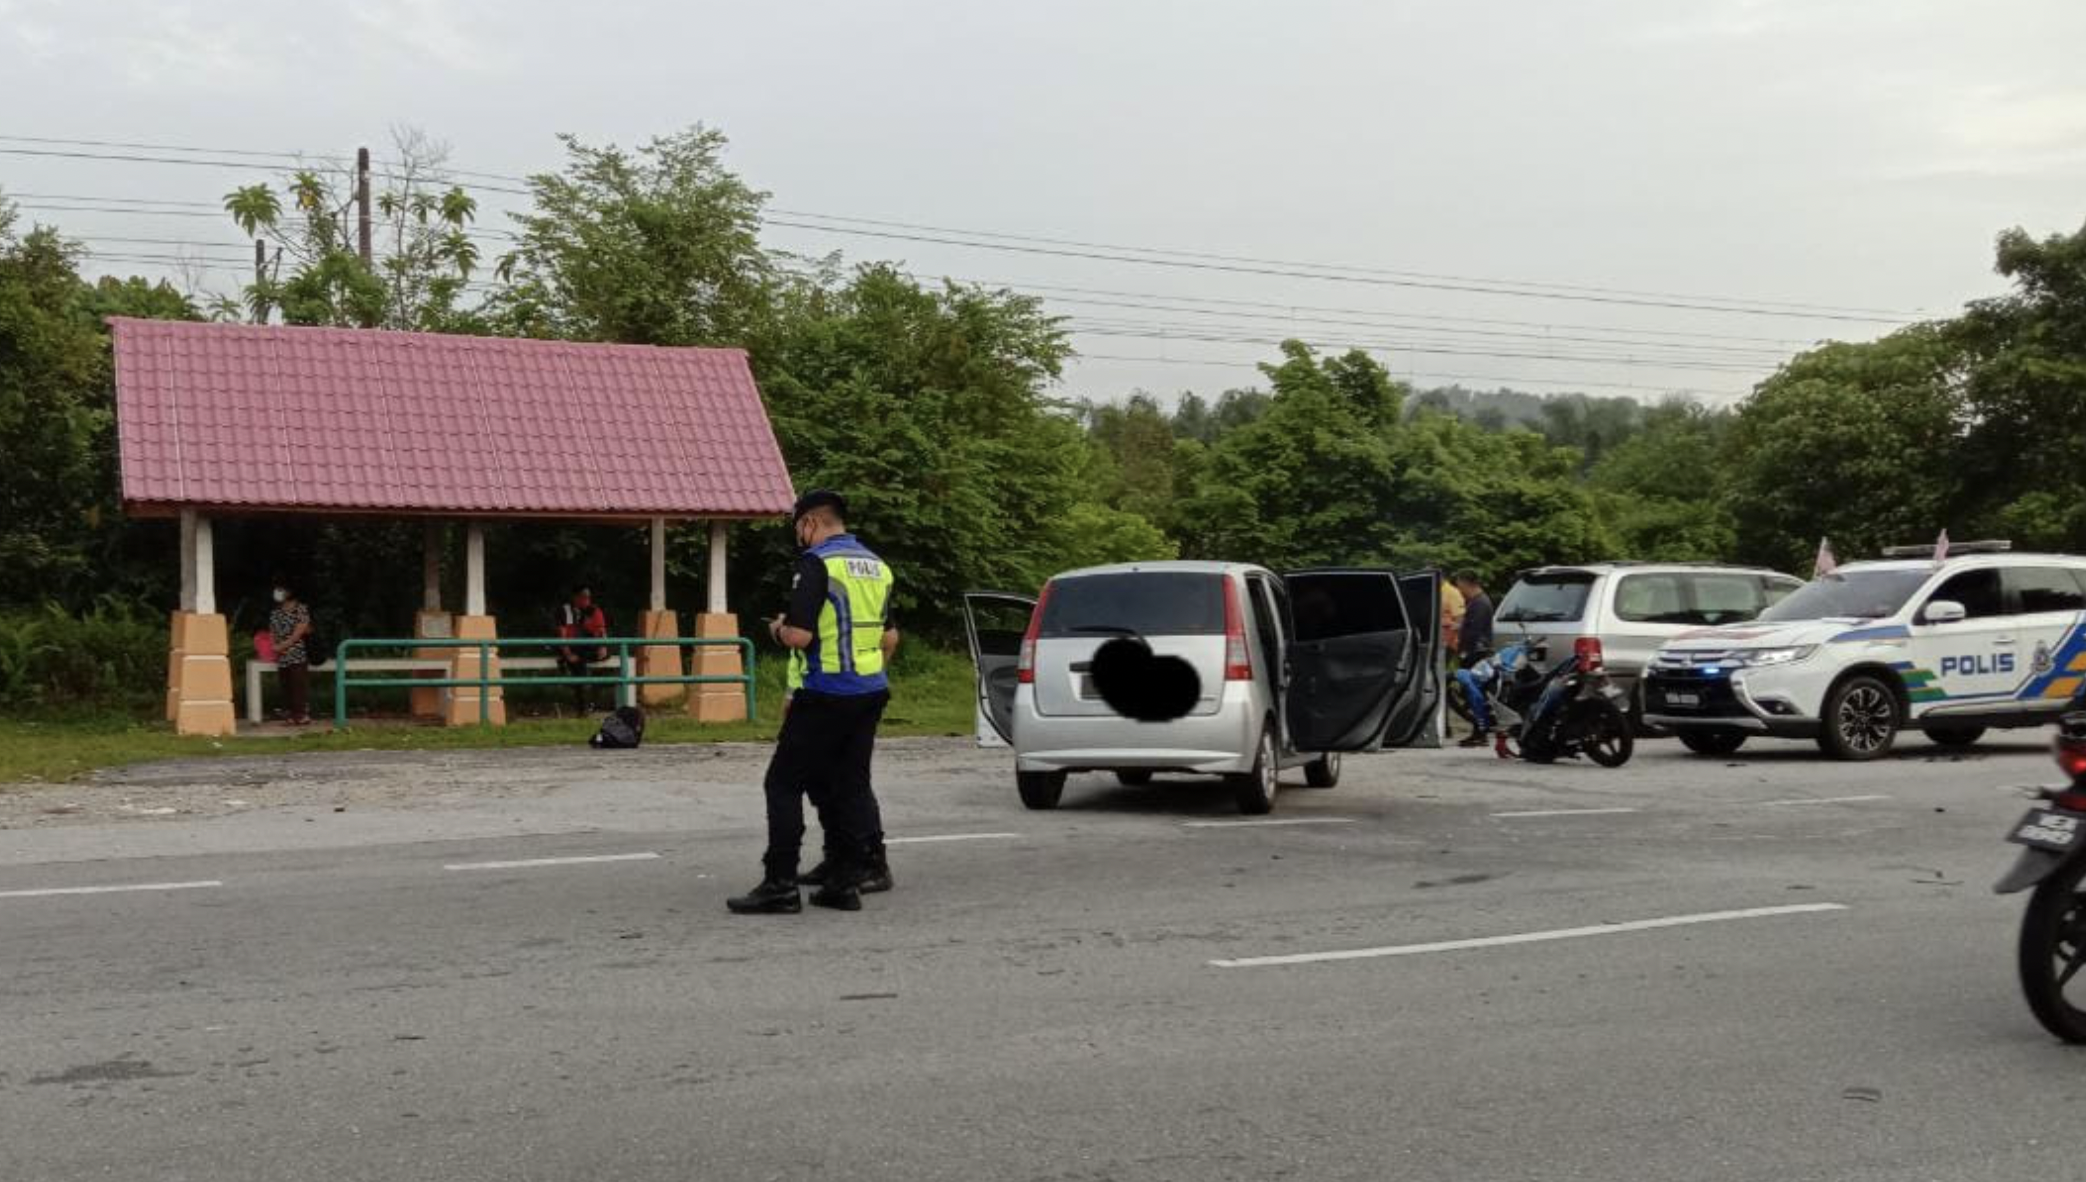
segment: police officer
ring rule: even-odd
[[[729,899],[729,910],[742,915],[800,912],[799,861],[804,830],[803,800],[808,794],[820,817],[829,859],[818,869],[813,905],[859,911],[861,890],[890,890],[880,816],[870,783],[875,732],[890,697],[885,669],[899,642],[891,611],[893,576],[883,561],[846,530],[846,502],[835,492],[815,489],[799,498],[792,517],[797,539],[804,551],[797,564],[787,613],[769,622],[771,638],[790,649],[789,685],[792,695],[764,782],[769,832],[763,881],[747,894]]]

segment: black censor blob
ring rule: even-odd
[[[1097,690],[1107,705],[1119,714],[1138,721],[1155,722],[1168,721],[1186,716],[1194,707],[1200,696],[1200,679],[1193,666],[1178,657],[1154,655],[1146,641],[1135,637],[1121,637],[1105,641],[1092,659],[1092,677]]]

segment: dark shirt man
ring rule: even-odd
[[[575,587],[569,600],[559,608],[556,633],[560,639],[571,641],[597,640],[608,636],[606,614],[592,599],[590,588],[582,585]],[[608,652],[604,645],[569,644],[559,649],[558,660],[561,673],[570,677],[588,676],[590,663],[606,659]],[[591,712],[591,686],[573,685],[575,705],[581,714]]]
[[[1460,663],[1466,666],[1476,659],[1493,651],[1493,605],[1473,572],[1463,571],[1454,578],[1458,589],[1465,599],[1465,610],[1459,633],[1457,652]]]

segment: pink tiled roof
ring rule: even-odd
[[[113,318],[121,476],[125,502],[132,512],[163,512],[185,506],[340,513],[419,513],[618,517],[671,516],[756,517],[787,514],[793,502],[791,481],[743,350],[589,344],[381,331],[153,321]]]

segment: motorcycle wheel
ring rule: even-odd
[[[2032,1013],[2048,1032],[2069,1043],[2086,1044],[2086,981],[2080,978],[2086,974],[2086,894],[2081,893],[2081,880],[2086,877],[2086,859],[2076,859],[2036,887],[2024,917],[2019,944],[2019,970],[2023,988]]]
[[[1627,763],[1633,754],[1634,740],[1631,725],[1627,716],[1611,703],[1597,702],[1582,711],[1577,723],[1580,748],[1594,763],[1606,768],[1617,768]]]

